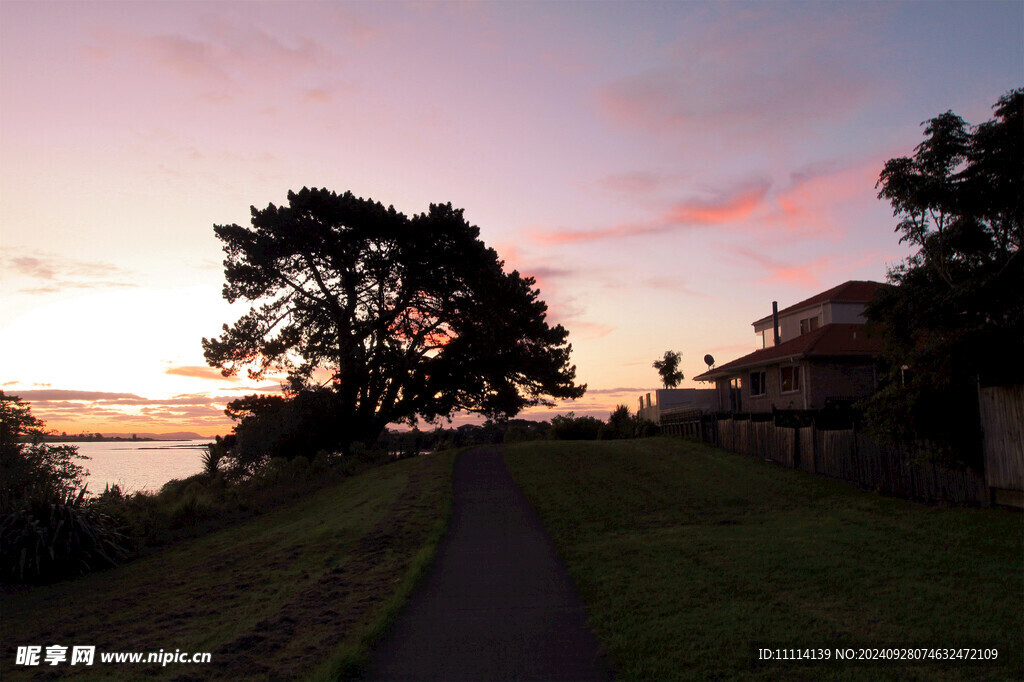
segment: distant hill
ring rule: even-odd
[[[105,437],[112,438],[122,438],[131,439],[133,435],[140,439],[167,440],[191,440],[212,439],[214,436],[203,436],[194,432],[147,433],[140,433],[114,433],[104,434]]]

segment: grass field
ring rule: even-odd
[[[635,441],[528,443],[507,447],[504,456],[511,472],[551,533],[587,605],[594,629],[623,679],[1022,679],[1024,622],[1024,525],[1021,514],[1005,510],[933,507],[890,498],[695,443],[661,438]],[[753,664],[753,642],[791,648],[873,645],[999,646],[997,664],[859,665]]]
[[[359,660],[369,639],[379,632],[411,588],[418,571],[428,564],[447,522],[451,501],[451,470],[455,455],[445,453],[401,461],[367,471],[247,522],[175,546],[122,567],[74,581],[3,595],[0,639],[3,643],[0,676],[4,681],[52,673],[86,678],[287,679],[314,677],[334,678]],[[30,668],[14,666],[17,645],[96,645],[98,659],[92,668],[67,665]],[[211,665],[99,665],[99,652],[155,652],[212,652]]]

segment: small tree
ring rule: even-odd
[[[19,505],[32,493],[52,494],[59,497],[67,496],[82,487],[83,479],[88,473],[75,459],[89,459],[78,454],[78,448],[70,445],[49,445],[42,442],[42,438],[45,433],[43,422],[31,414],[30,407],[17,396],[7,395],[0,390],[0,511],[7,511]]]
[[[654,362],[653,366],[658,372],[666,389],[677,387],[684,378],[683,372],[678,368],[681,360],[681,354],[670,350],[665,352],[663,358]]]

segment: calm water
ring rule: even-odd
[[[89,442],[66,443],[77,447],[79,454],[91,457],[86,461],[79,461],[90,473],[86,479],[89,493],[97,494],[102,492],[107,484],[117,484],[126,492],[146,491],[157,492],[163,484],[170,480],[186,478],[202,470],[201,456],[210,440],[187,441]]]

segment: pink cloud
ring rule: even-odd
[[[212,44],[176,35],[158,35],[140,39],[139,43],[143,49],[159,63],[182,76],[194,80],[212,80],[224,81],[228,80],[227,74],[222,70],[223,56]]]
[[[581,319],[586,311],[581,306],[574,304],[573,299],[561,295],[557,282],[564,279],[576,277],[580,274],[576,270],[549,265],[544,258],[540,264],[529,265],[524,262],[519,250],[514,244],[504,243],[498,245],[497,251],[504,261],[505,272],[518,271],[524,276],[533,276],[548,308],[548,319],[553,324],[561,324],[570,329],[574,336],[587,340],[603,337],[615,330],[613,326]]]
[[[731,193],[725,194],[711,200],[693,200],[679,203],[667,211],[662,217],[665,223],[680,225],[715,225],[745,220],[752,212],[763,204],[770,185],[768,181],[763,180],[754,182]]]
[[[652,193],[663,186],[665,180],[661,174],[642,171],[609,175],[598,182],[599,186],[604,189],[624,194],[639,195]]]
[[[20,293],[37,294],[54,293],[69,289],[84,289],[134,287],[133,283],[124,280],[134,275],[131,271],[106,262],[89,262],[38,251],[29,252],[12,248],[8,257],[0,257],[0,279],[11,277],[21,277],[41,282],[38,286],[17,289]]]
[[[710,296],[705,293],[692,288],[684,281],[676,278],[657,276],[644,279],[644,288],[671,292],[677,294],[705,298]]]
[[[166,369],[164,374],[179,376],[219,381],[240,381],[239,377],[226,377],[221,374],[220,370],[210,367],[200,366],[177,366]]]
[[[811,288],[821,286],[818,274],[830,268],[833,260],[824,256],[806,264],[796,265],[788,264],[758,252],[754,252],[744,248],[736,248],[735,252],[761,266],[768,273],[760,281],[766,284],[776,284],[793,285]]]
[[[331,5],[332,15],[331,19],[334,26],[342,35],[359,44],[364,44],[377,39],[380,35],[380,31],[368,23],[360,16],[352,10],[352,6],[348,5],[335,4]]]
[[[504,270],[508,272],[517,271],[524,277],[533,277],[536,283],[535,287],[544,292],[550,293],[555,287],[556,280],[572,277],[576,274],[573,270],[548,264],[547,259],[541,259],[539,263],[530,264],[525,261],[516,245],[509,243],[499,243],[495,249],[504,263]]]
[[[710,15],[692,23],[701,30],[688,35],[684,29],[674,49],[664,57],[662,64],[611,82],[599,92],[599,105],[612,119],[627,127],[655,134],[666,134],[689,144],[708,144],[719,150],[724,142],[756,141],[758,148],[803,139],[826,120],[830,124],[863,106],[874,87],[862,56],[871,43],[869,25],[874,20],[872,10],[845,18],[826,8],[805,7],[798,13],[780,13],[765,5],[737,11],[735,7],[708,6],[699,11]]]
[[[303,101],[321,104],[328,104],[332,102],[333,98],[331,94],[328,90],[321,88],[308,89]]]
[[[576,322],[571,324],[571,328],[574,332],[578,333],[583,340],[592,340],[606,336],[614,331],[615,327],[610,325],[592,322]]]
[[[148,33],[105,26],[93,31],[91,44],[80,49],[90,58],[105,61],[120,56],[151,62],[165,72],[198,87],[197,98],[215,105],[233,104],[239,95],[250,94],[270,88],[292,87],[298,76],[315,68],[332,66],[336,60],[320,43],[304,37],[293,37],[264,30],[254,25],[251,20],[236,21],[223,17],[214,17],[198,32]]]
[[[644,235],[645,234],[654,234],[666,231],[667,226],[657,224],[623,224],[608,228],[584,231],[560,231],[550,232],[534,231],[529,235],[533,240],[544,245],[558,245]]]
[[[746,182],[732,189],[720,192],[708,199],[691,199],[678,202],[664,210],[655,218],[645,222],[625,223],[607,228],[584,231],[555,231],[551,232],[535,231],[530,235],[533,240],[545,245],[554,245],[664,233],[675,229],[730,224],[745,220],[755,211],[764,205],[771,184],[766,178]]]
[[[791,174],[791,184],[775,196],[776,211],[767,220],[792,235],[814,234],[841,235],[847,228],[847,222],[835,219],[837,214],[842,214],[843,205],[863,205],[873,200],[875,193],[874,184],[885,161],[880,157],[852,163],[830,162],[810,166]]]
[[[140,396],[129,393],[99,392],[95,391],[65,390],[55,389],[53,390],[38,390],[20,391],[19,396],[26,401],[94,401],[98,400],[109,401],[128,401],[143,400]]]

